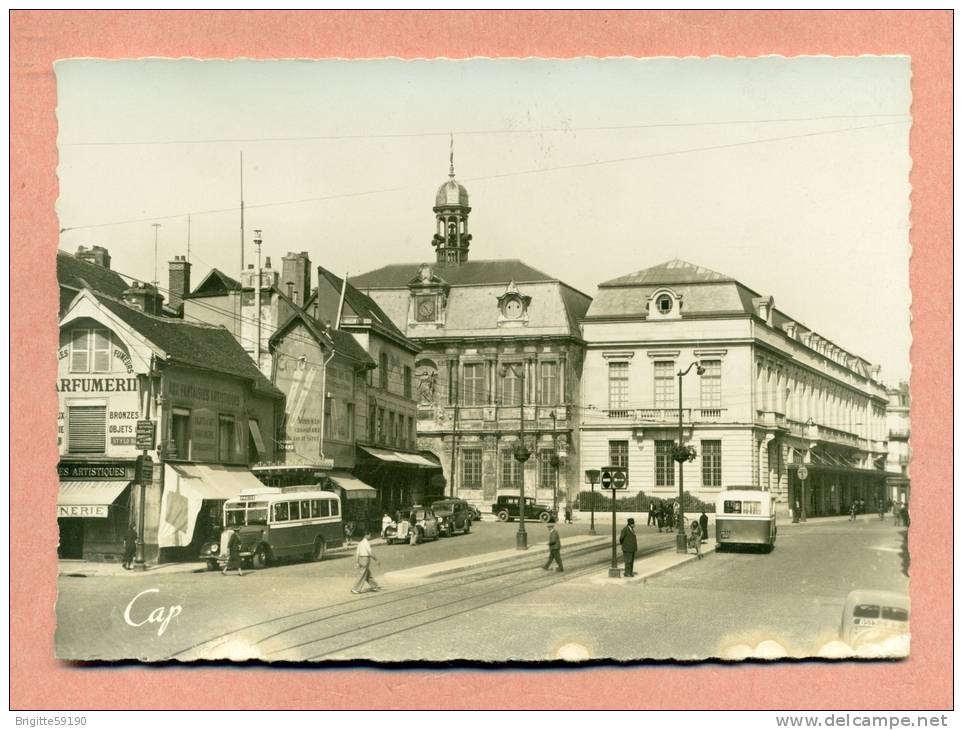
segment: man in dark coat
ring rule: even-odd
[[[122,567],[125,569],[132,569],[132,565],[135,557],[136,547],[137,533],[132,522],[126,530],[124,540],[124,550]]]
[[[648,517],[647,526],[658,523],[656,515],[656,505],[654,500],[650,502],[648,510]]]
[[[623,554],[624,562],[624,577],[634,577],[634,561],[637,548],[637,540],[635,532],[635,523],[634,518],[628,518],[627,523],[622,529],[619,540]]]
[[[555,528],[555,523],[551,522],[548,524],[549,536],[548,544],[549,550],[549,556],[547,562],[542,568],[547,571],[552,562],[556,561],[559,573],[564,571],[560,555],[560,551],[561,545],[560,538]]]
[[[703,509],[699,518],[699,522],[701,530],[701,542],[705,544],[708,540],[708,523],[709,521],[704,509]]]

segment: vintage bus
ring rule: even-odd
[[[341,547],[345,541],[340,499],[335,493],[322,490],[315,486],[297,486],[253,492],[242,492],[238,497],[226,501],[224,508],[224,524],[226,528],[238,528],[241,544],[240,555],[243,562],[263,568],[275,559],[295,556],[322,561],[328,548]],[[208,567],[216,568],[219,560],[223,560],[218,542],[207,548]]]
[[[770,492],[750,489],[727,489],[718,495],[716,507],[715,524],[717,546],[720,550],[731,545],[759,545],[767,552],[771,551],[775,543],[777,531],[774,498]]]

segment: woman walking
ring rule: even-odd
[[[702,531],[699,522],[693,519],[690,526],[689,541],[689,545],[695,549],[698,559],[702,559],[701,547]]]

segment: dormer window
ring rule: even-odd
[[[656,300],[657,311],[661,314],[667,314],[671,312],[673,307],[673,302],[672,297],[668,294],[661,294]]]

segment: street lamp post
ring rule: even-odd
[[[520,494],[519,513],[519,526],[516,536],[516,550],[527,550],[527,534],[525,528],[525,514],[526,510],[524,486],[524,465],[530,457],[531,453],[525,445],[524,423],[525,391],[525,365],[523,361],[520,376],[521,387],[520,392],[520,420],[519,439],[513,450],[513,456],[519,462],[521,474],[519,490]],[[503,378],[510,371],[518,375],[514,369],[505,364],[502,369]]]
[[[676,540],[676,548],[678,553],[687,553],[687,544],[685,530],[683,475],[685,461],[692,461],[691,453],[684,449],[683,443],[684,437],[683,429],[682,390],[682,379],[695,365],[698,376],[704,374],[705,370],[700,364],[693,362],[684,370],[677,373],[678,381],[679,424],[678,437],[678,444],[673,457],[679,464],[679,504],[678,525]]]
[[[600,470],[596,469],[590,469],[585,471],[585,474],[591,485],[591,498],[590,502],[591,518],[589,535],[596,535],[594,519],[594,487],[600,476]]]
[[[558,483],[558,471],[560,463],[560,458],[558,452],[556,426],[557,428],[556,420],[557,418],[556,413],[553,409],[550,414],[553,425],[552,431],[553,441],[553,450],[550,462],[553,469],[553,518],[557,523],[558,515],[558,495],[557,491]]]
[[[810,416],[806,424],[806,430],[805,435],[808,441],[807,456],[810,463],[811,461],[811,450],[816,447],[816,437],[818,434],[818,428],[813,418]],[[806,478],[800,479],[801,487],[800,522],[807,522],[806,509]],[[808,469],[806,473],[808,478]]]

